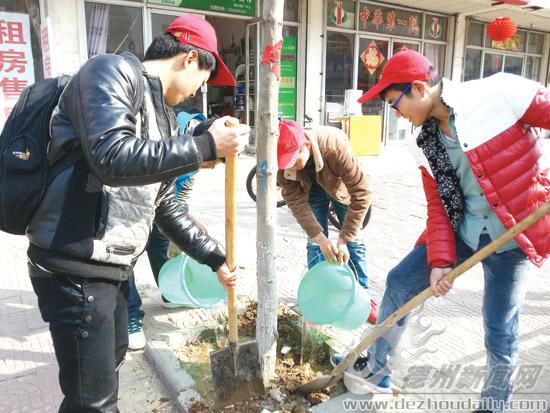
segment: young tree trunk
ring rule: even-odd
[[[278,123],[278,103],[279,81],[272,70],[272,66],[280,64],[280,52],[273,64],[260,64],[259,75],[259,85],[258,92],[260,96],[258,108],[259,122],[258,128],[257,155],[257,265],[258,301],[256,336],[258,344],[264,382],[268,382],[275,376],[275,366],[277,335],[277,290],[275,238],[276,230],[276,187]],[[262,53],[269,45],[274,45],[282,39],[282,29],[284,0],[265,0],[262,12]]]

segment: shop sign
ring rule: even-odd
[[[406,10],[402,10],[365,3],[361,3],[359,11],[359,29],[365,31],[381,33],[402,36],[419,38],[421,35],[421,28],[420,26],[422,19],[421,13],[414,12]]]
[[[430,38],[438,40],[441,38],[442,31],[442,27],[440,23],[439,22],[439,17],[432,17],[432,21],[430,25],[429,26],[429,34]]]
[[[381,65],[385,59],[383,55],[380,51],[376,45],[375,41],[371,41],[367,48],[361,53],[360,57],[365,67],[372,76]]]
[[[148,3],[187,8],[233,14],[250,16],[255,17],[256,15],[256,0],[148,0]]]
[[[425,19],[425,38],[432,40],[446,41],[447,35],[447,30],[448,18],[441,16],[426,14]]]
[[[344,28],[354,28],[354,20],[355,16],[354,9],[354,2],[349,1],[345,0],[332,0],[327,3],[328,7],[327,9],[328,13],[328,22],[330,26],[334,26]]]
[[[48,24],[41,24],[41,41],[42,53],[44,72],[44,78],[52,78],[51,66],[50,47],[49,37]]]
[[[297,36],[285,36],[281,51],[281,75],[279,87],[279,117],[285,119],[296,120],[297,70]]]
[[[335,7],[331,10],[330,14],[330,18],[332,22],[338,26],[340,26],[345,25],[348,19],[348,15],[347,11],[343,8],[342,1],[335,1]]]
[[[34,65],[31,44],[30,29],[29,18],[27,14],[0,12],[0,124],[2,127],[4,123],[24,88],[34,82]]]

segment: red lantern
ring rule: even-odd
[[[509,38],[515,35],[517,30],[517,24],[508,17],[497,17],[495,20],[488,24],[487,29],[487,34],[495,41],[504,41]]]

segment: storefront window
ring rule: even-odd
[[[425,43],[424,48],[424,54],[434,65],[438,73],[443,74],[445,67],[445,58],[446,46],[443,44],[439,44]]]
[[[283,20],[287,22],[298,22],[298,17],[299,0],[284,0]],[[263,9],[264,0],[260,0],[260,15]]]
[[[335,27],[353,29],[355,28],[355,12],[356,2],[351,0],[329,0],[327,3],[327,26],[331,27]]]
[[[357,89],[349,97],[372,88],[380,78],[381,71],[389,58],[404,48],[424,53],[434,64],[439,72],[444,76],[449,18],[431,13],[395,7],[388,2],[384,5],[364,0],[358,2],[326,0],[326,27],[325,105],[325,123],[338,124],[338,119],[346,110],[353,114],[358,111],[355,107],[351,109],[345,105],[346,89]],[[402,142],[411,134],[411,124],[404,118],[397,118],[382,99],[373,99],[361,105],[361,114],[380,116],[383,127],[383,141]],[[356,7],[355,25],[348,20],[344,21],[340,13],[340,24],[337,23],[337,5],[349,11]],[[335,28],[346,28],[351,30],[335,30]]]
[[[538,54],[542,54],[543,50],[544,37],[542,34],[536,33],[530,33],[529,35],[528,48],[527,52],[529,53]]]
[[[526,63],[525,77],[532,80],[538,81],[541,67],[541,57],[527,56]]]
[[[284,18],[283,16],[284,21],[293,22],[298,22],[299,15],[298,14],[298,0],[285,0],[284,3]]]
[[[327,32],[327,52],[325,86],[326,101],[331,102],[344,103],[344,91],[353,87],[353,81],[352,77],[353,71],[354,35],[345,33],[331,32]]]
[[[382,40],[366,38],[360,38],[359,45],[360,54],[358,64],[358,69],[357,88],[364,91],[368,90],[378,82],[382,70],[389,57],[389,40]],[[378,98],[364,103],[362,108],[364,114],[382,114],[384,102]]]
[[[522,73],[523,59],[522,57],[515,56],[511,56],[507,55],[509,56],[505,56],[504,68],[503,70],[504,72],[513,74],[521,76]]]
[[[472,49],[468,48],[466,52],[466,57],[464,67],[464,76],[463,80],[466,81],[478,79],[481,70],[481,66],[482,50],[480,49]]]
[[[463,75],[463,81],[467,81],[486,77],[499,72],[503,72],[521,75],[533,80],[540,81],[540,77],[544,39],[544,34],[522,30],[518,30],[516,35],[504,41],[494,42],[485,32],[487,23],[470,21],[468,25],[466,54]],[[485,47],[479,46],[483,44]]]
[[[386,34],[396,36],[401,36],[417,38],[421,37],[422,14],[420,13],[407,10],[396,9],[392,7],[383,7],[378,5],[367,3],[361,3],[359,11],[359,30]],[[435,30],[437,35],[441,36],[442,31],[442,27],[436,24]]]
[[[483,73],[483,77],[487,77],[502,71],[504,56],[499,54],[489,53],[485,53],[484,60]]]
[[[130,51],[136,54],[140,59],[144,57],[143,24],[142,17],[142,8],[135,7],[85,2],[86,30],[88,52],[88,58],[101,53],[120,53],[124,51]]]
[[[0,51],[1,55],[0,64],[0,131],[3,127],[4,123],[24,88],[44,77],[41,43],[41,30],[38,0],[29,0],[25,1],[15,0],[3,0],[0,4]]]
[[[471,21],[468,26],[468,45],[475,46],[482,46],[484,37],[484,24],[476,22]]]

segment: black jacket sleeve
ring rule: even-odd
[[[210,266],[214,272],[224,263],[226,259],[225,252],[221,245],[200,228],[203,227],[190,215],[186,197],[181,195],[176,200],[175,182],[165,182],[162,186],[160,193],[161,200],[158,205],[155,212],[155,222],[160,231],[176,244],[181,250],[199,262]],[[191,188],[187,186],[182,191],[187,191]]]
[[[61,102],[68,113],[88,164],[94,174],[104,183],[111,186],[123,186],[144,185],[166,180],[198,169],[207,156],[211,159],[211,152],[206,156],[197,146],[215,148],[213,137],[207,130],[199,138],[193,138],[187,135],[175,136],[155,141],[136,136],[136,115],[133,108],[137,87],[136,78],[132,69],[122,56],[100,55],[89,60],[79,71],[68,85]]]

